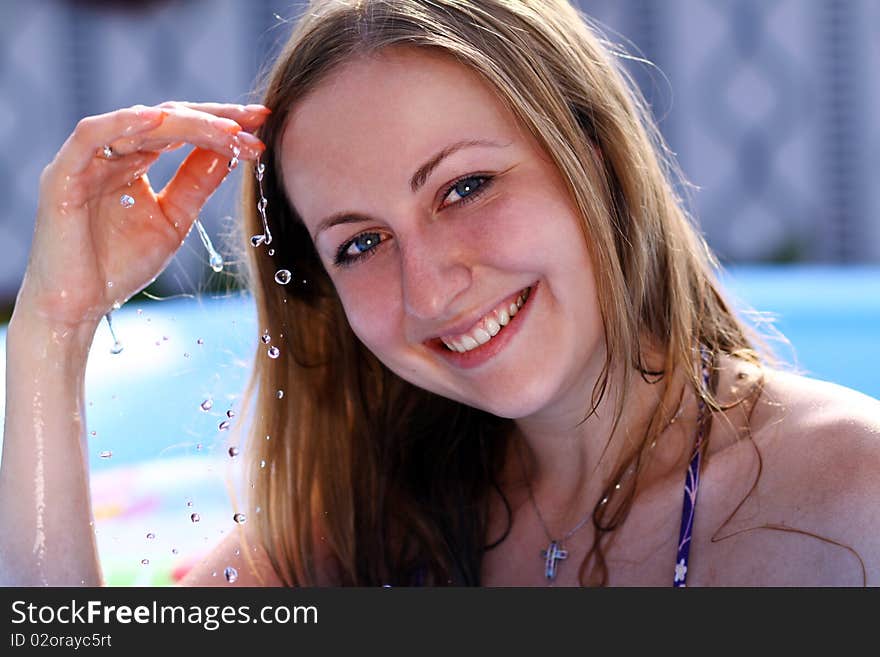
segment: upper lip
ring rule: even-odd
[[[534,282],[530,285],[521,287],[514,292],[508,293],[503,296],[480,312],[468,315],[463,319],[447,325],[438,332],[433,334],[424,340],[424,342],[431,342],[439,340],[443,337],[454,337],[463,334],[469,330],[482,319],[488,315],[504,301],[508,299],[514,299],[524,290],[529,287],[534,287]]]

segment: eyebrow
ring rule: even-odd
[[[414,194],[426,183],[428,179],[443,160],[459,150],[470,147],[481,146],[495,147],[499,148],[509,146],[511,143],[503,144],[490,140],[475,139],[456,142],[440,150],[415,171],[410,181],[410,188]],[[367,216],[347,211],[343,211],[332,214],[320,221],[315,232],[315,239],[323,231],[336,225],[361,222],[371,220]]]

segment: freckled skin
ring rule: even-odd
[[[313,237],[320,219],[339,210],[371,215],[376,221],[330,227],[317,236],[316,246],[335,284],[354,332],[388,367],[413,384],[505,417],[581,411],[585,394],[598,374],[604,344],[592,267],[573,206],[552,163],[478,77],[456,63],[432,54],[404,50],[346,64],[293,109],[282,140],[282,165],[288,193]],[[421,343],[426,337],[439,335],[446,326],[487,311],[504,298],[536,282],[541,285],[530,314],[515,338],[501,353],[471,371],[455,368]],[[415,195],[409,187],[410,177],[427,159],[450,144],[465,139],[487,139],[507,146],[465,148],[445,159]],[[374,256],[345,269],[335,268],[332,261],[340,245],[367,230],[383,236]],[[459,189],[443,197],[450,184],[472,173],[495,176],[484,194],[468,205],[454,205],[468,195]]]

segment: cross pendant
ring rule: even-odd
[[[542,551],[541,555],[544,559],[545,573],[545,577],[551,581],[555,579],[557,570],[557,561],[566,559],[569,553],[562,546],[560,542],[555,541],[551,541],[547,549]]]

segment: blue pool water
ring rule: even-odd
[[[91,351],[86,376],[86,410],[92,489],[100,554],[109,584],[169,584],[171,573],[215,544],[221,535],[233,527],[232,514],[242,509],[229,499],[229,490],[241,490],[235,479],[235,466],[242,456],[229,457],[228,447],[240,446],[241,398],[253,357],[267,357],[250,297],[239,294],[223,298],[183,299],[127,305],[114,314],[114,327],[125,348],[118,356],[109,353],[113,342],[105,323],[99,328]],[[771,342],[783,359],[796,362],[799,370],[812,377],[839,383],[880,399],[880,328],[880,268],[740,267],[722,276],[722,284],[739,309],[753,308],[775,317],[775,326],[789,339],[795,351],[781,343]],[[5,405],[5,329],[0,331],[0,419]],[[228,420],[230,429],[219,427]],[[201,407],[209,399],[211,408]]]

